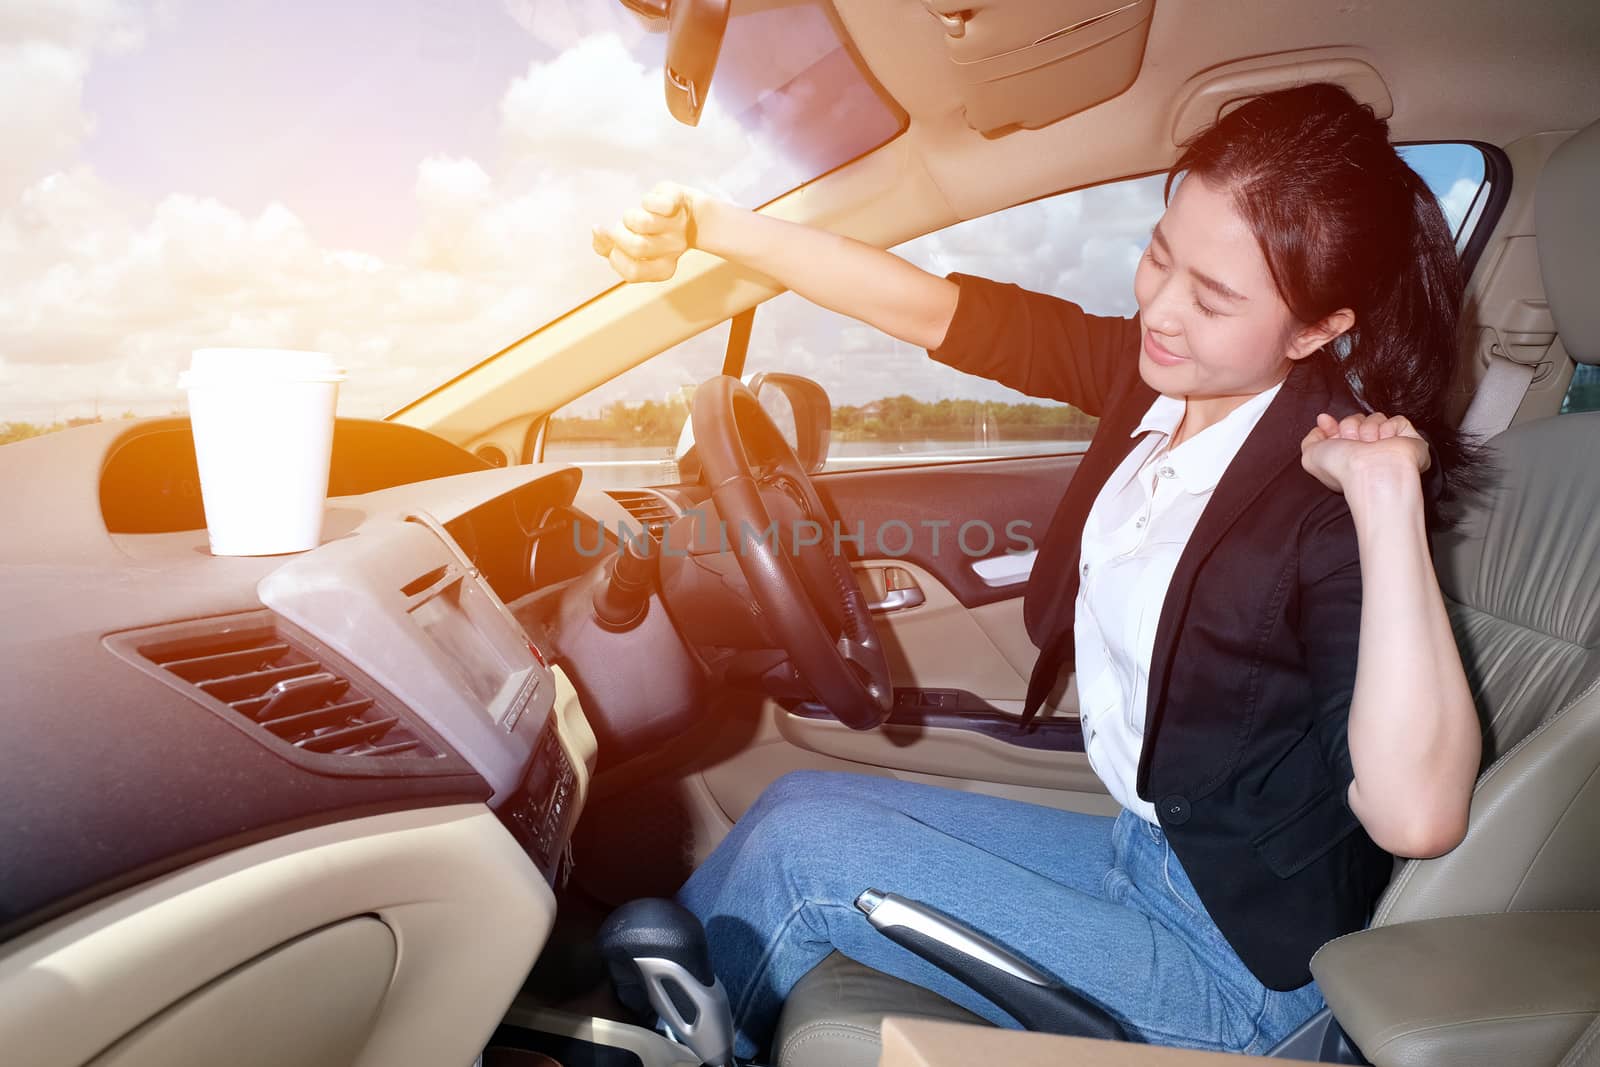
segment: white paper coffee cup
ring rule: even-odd
[[[221,556],[260,556],[305,551],[320,544],[327,489],[338,386],[346,374],[327,353],[289,350],[222,348],[197,350],[178,384],[187,391],[211,553]]]

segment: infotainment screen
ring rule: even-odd
[[[410,615],[422,631],[438,648],[464,685],[497,722],[515,706],[517,695],[536,664],[519,633],[515,633],[484,591],[464,573],[459,573],[430,596],[411,608]]]

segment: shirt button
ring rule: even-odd
[[[1147,520],[1147,516],[1140,516],[1136,521],[1136,528],[1143,528],[1146,524]]]
[[[1081,573],[1086,576],[1089,572],[1089,564],[1085,561],[1081,566]]]
[[[1161,477],[1170,479],[1175,477],[1175,470],[1169,465],[1165,465],[1160,468],[1158,473]]]

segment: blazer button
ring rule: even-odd
[[[1181,825],[1187,822],[1190,816],[1190,804],[1184,796],[1174,794],[1162,798],[1157,805],[1157,812],[1163,823],[1174,825]]]

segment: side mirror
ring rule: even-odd
[[[796,375],[773,372],[759,372],[749,380],[749,387],[795,452],[808,473],[818,473],[826,461],[831,435],[831,401],[822,386],[811,379]]]

